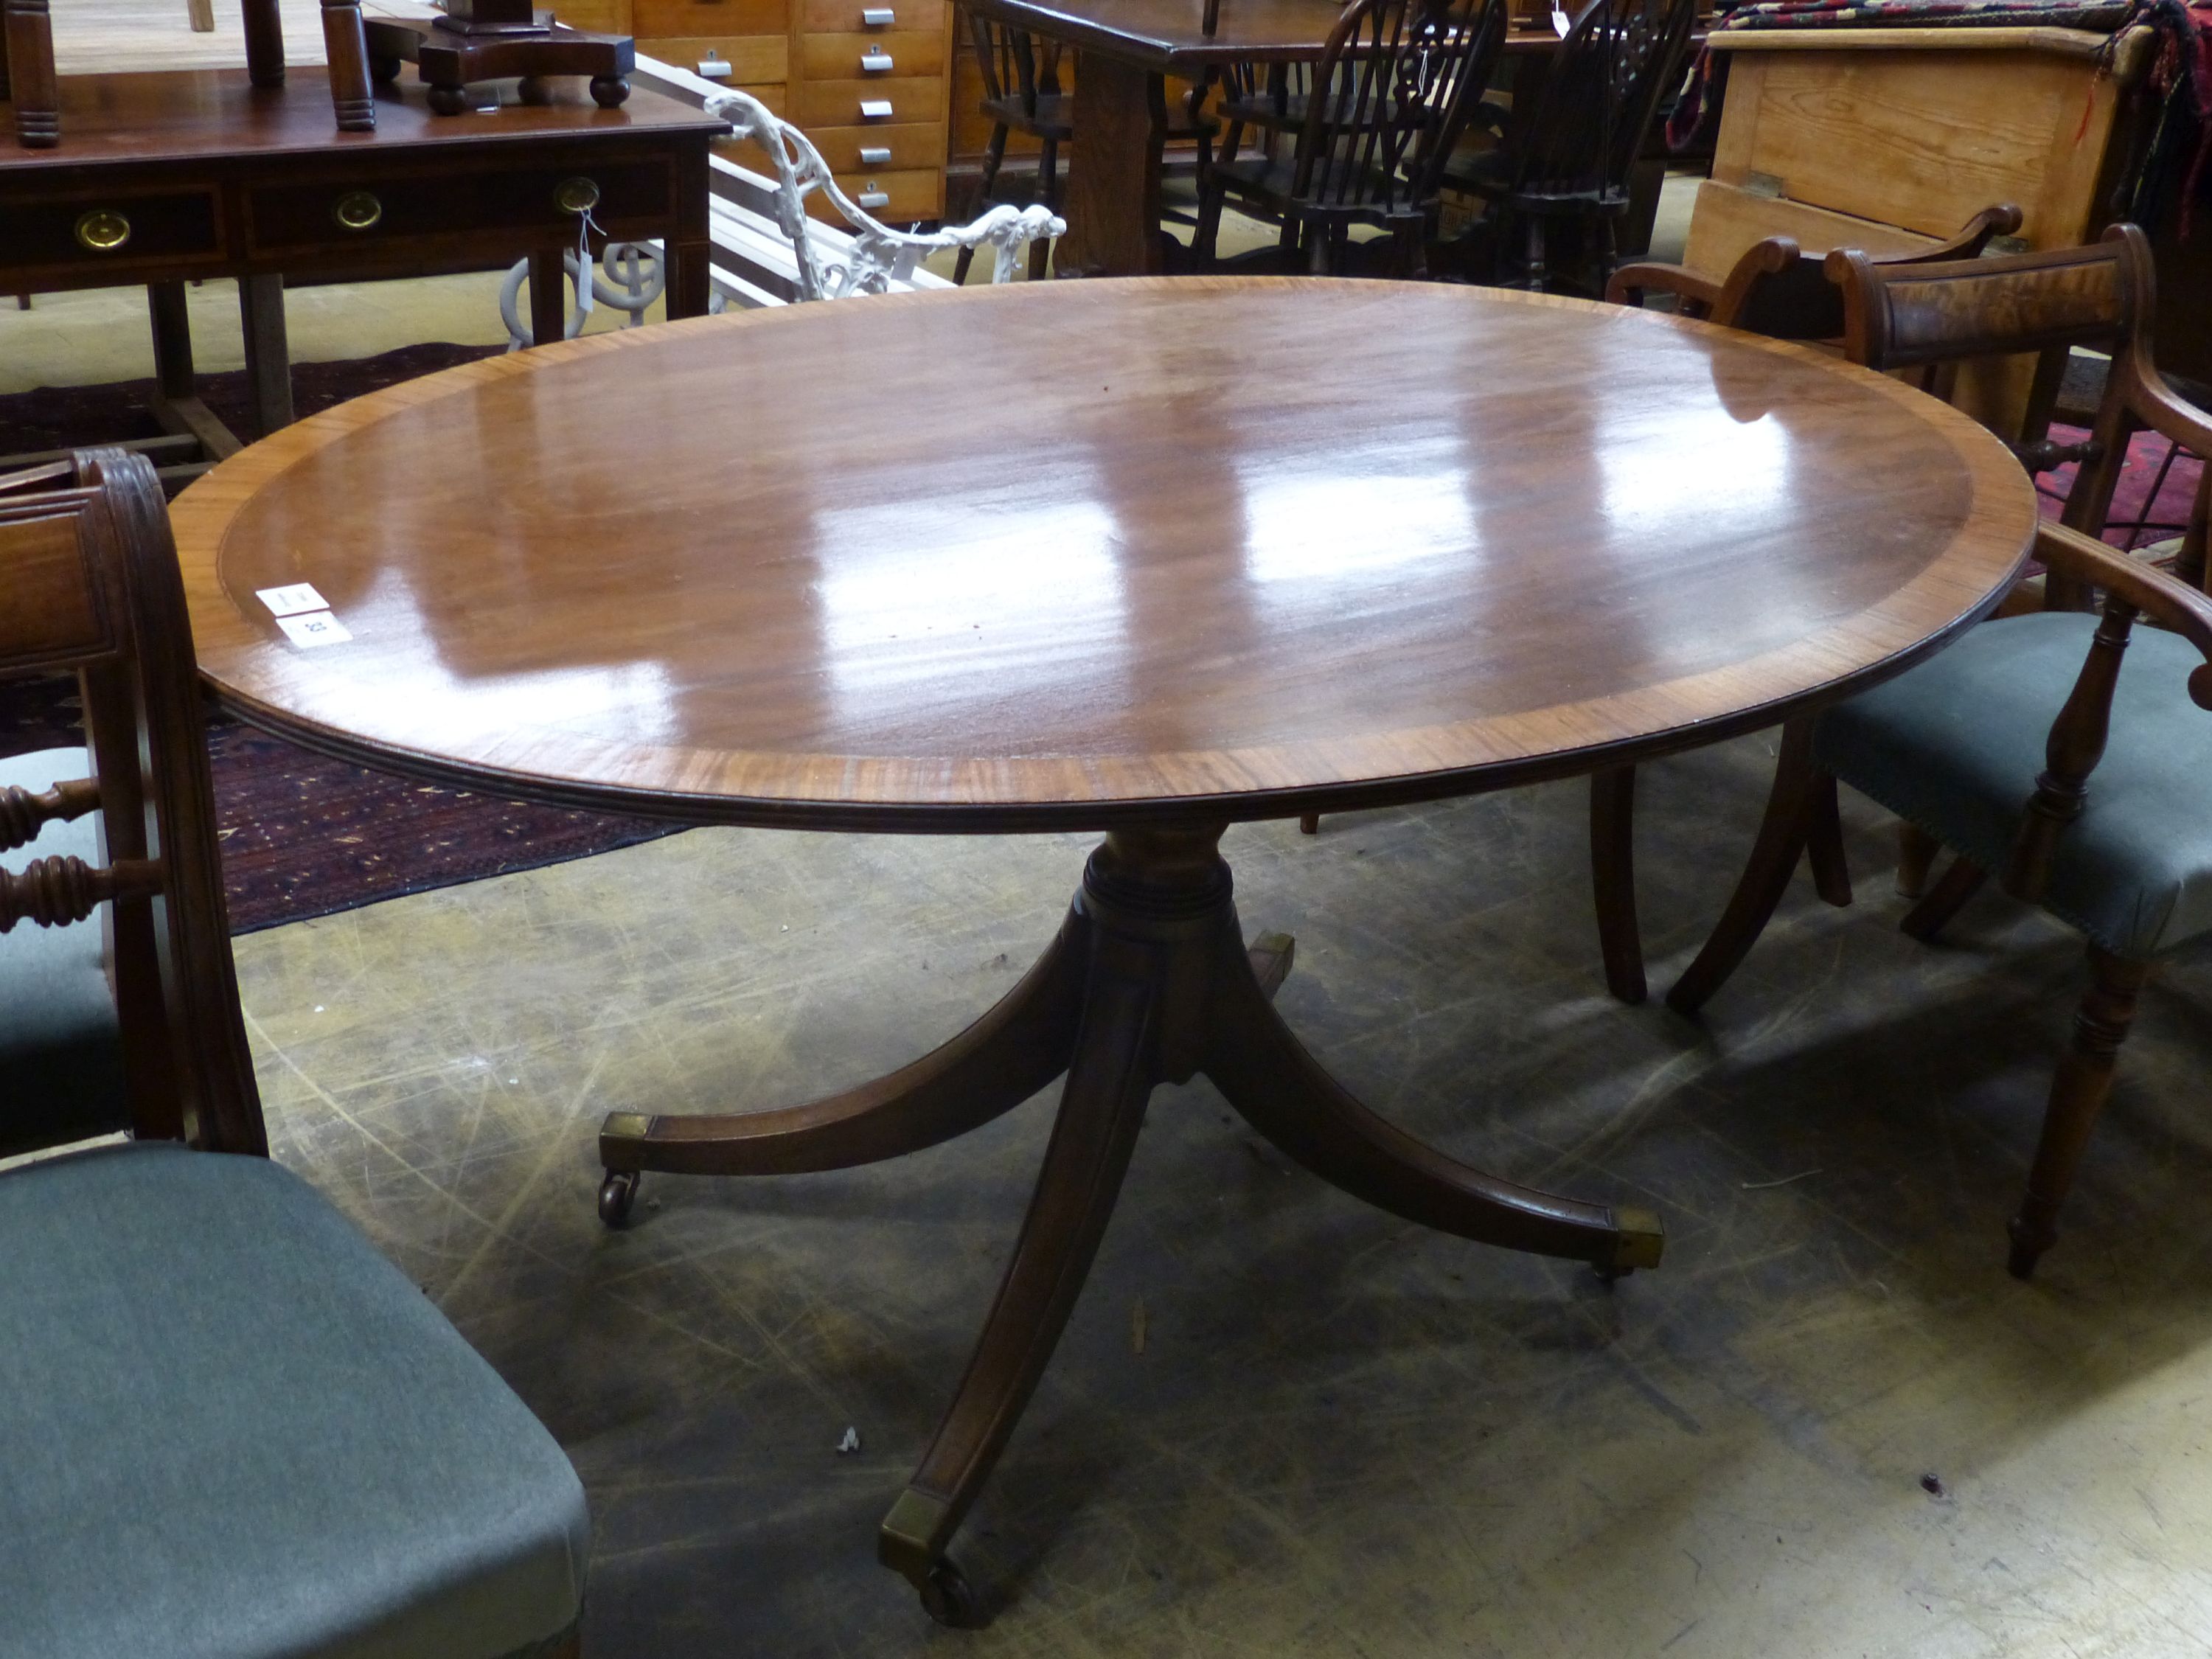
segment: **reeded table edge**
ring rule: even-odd
[[[1468,288],[1467,302],[1518,304],[1585,312],[1616,325],[1717,332],[1735,347],[1777,353],[1860,382],[1907,408],[1948,442],[1968,475],[1970,520],[1909,584],[1825,633],[1833,644],[1881,626],[1884,613],[1931,585],[1958,586],[1934,568],[1965,544],[2008,540],[1990,522],[2008,491],[2021,512],[2017,550],[1985,592],[1960,593],[1952,621],[1855,667],[1714,714],[1664,713],[1713,678],[1758,679],[1808,648],[1804,641],[1705,673],[1605,697],[1474,720],[1268,746],[1088,760],[1064,756],[997,758],[799,756],[612,743],[631,757],[669,757],[663,771],[738,776],[833,766],[850,785],[902,776],[928,787],[812,795],[761,787],[696,788],[519,770],[381,741],[290,714],[249,689],[256,660],[297,664],[296,649],[259,635],[201,648],[200,670],[223,706],[250,723],[324,755],[445,784],[561,806],[695,823],[903,833],[975,833],[1104,830],[1125,825],[1256,820],[1407,804],[1566,777],[1698,747],[1760,728],[1889,678],[1927,658],[1996,608],[2026,567],[2038,518],[2033,484],[1997,438],[1960,411],[1905,384],[1808,348],[1671,315],[1558,295]],[[765,308],[580,337],[455,367],[354,398],[250,446],[192,483],[171,508],[196,633],[210,616],[252,629],[221,585],[219,556],[231,523],[254,494],[326,445],[405,410],[491,380],[601,353],[659,345],[677,331],[771,326],[805,310]],[[1611,708],[1655,703],[1651,728],[1634,737],[1540,746],[1483,741],[1483,728],[1534,719],[1571,727],[1601,704]],[[1384,744],[1464,751],[1431,766],[1322,781],[1267,782],[1267,775],[1318,760],[1337,745]],[[1178,276],[1107,279],[1119,285],[1213,289],[1401,289],[1412,284],[1311,277]],[[1021,284],[866,297],[869,306],[1053,303],[1053,286]],[[1224,781],[1218,791],[1143,790],[1103,774],[1155,772],[1200,759]],[[1022,797],[990,785],[1045,769],[1082,775],[1102,793],[1039,789]],[[565,727],[530,728],[578,741]]]

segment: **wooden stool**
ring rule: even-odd
[[[59,142],[59,103],[48,0],[0,0],[4,9],[4,28],[0,28],[0,95],[11,98],[19,143],[25,148],[54,148]],[[368,74],[368,58],[359,0],[322,0],[322,15],[337,125],[340,131],[374,131],[375,119]],[[284,82],[285,67],[278,0],[244,0],[244,15],[249,74],[255,86],[275,88]]]

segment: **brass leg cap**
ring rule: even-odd
[[[1664,1248],[1664,1231],[1658,1212],[1640,1207],[1623,1206],[1613,1211],[1613,1222],[1619,1236],[1613,1257],[1600,1270],[1616,1277],[1639,1268],[1656,1268],[1661,1263]]]

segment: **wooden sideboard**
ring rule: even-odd
[[[578,27],[631,34],[639,52],[753,94],[777,113],[801,126],[823,153],[846,192],[884,221],[899,223],[944,216],[952,0],[551,0],[558,21]],[[741,166],[758,167],[738,149],[728,151]]]
[[[1723,31],[1710,37],[1711,50],[1727,55],[1729,71],[1711,178],[1699,186],[1684,260],[1697,270],[1723,276],[1749,245],[1769,235],[1791,235],[1809,251],[1848,245],[1877,254],[1910,252],[1951,236],[1980,210],[2008,201],[2024,212],[2018,240],[2028,249],[2061,248],[2092,240],[2107,222],[2113,183],[2125,161],[2131,91],[2151,55],[2151,32],[2137,28],[2119,38],[2044,26]],[[2032,360],[1972,366],[1959,400],[2006,436],[2016,436],[2028,406]]]

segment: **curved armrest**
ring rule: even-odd
[[[2076,530],[2046,523],[2039,526],[2035,550],[2052,572],[2106,589],[2108,597],[2086,661],[2048,736],[2044,769],[2028,801],[2002,880],[2007,890],[2028,900],[2039,899],[2047,885],[2060,834],[2081,812],[2087,795],[2087,781],[2104,752],[2117,677],[2136,615],[2148,615],[2190,641],[2207,660],[2192,669],[2187,682],[2190,697],[2198,707],[2212,711],[2212,599],[2153,567],[2139,562]]]
[[[1933,263],[1978,258],[1992,238],[2015,234],[2024,219],[2023,212],[2017,205],[2004,204],[1980,210],[1951,240],[1927,248],[1874,257],[1869,263],[1884,265]]]
[[[1607,302],[1620,305],[1640,304],[1644,294],[1652,291],[1672,294],[1683,304],[1698,306],[1698,311],[1681,313],[1704,317],[1721,295],[1722,284],[1685,265],[1657,262],[1641,262],[1618,267],[1608,282],[1603,296]]]
[[[2034,555],[2049,568],[2118,596],[2127,605],[2185,638],[2207,658],[2206,665],[2192,672],[2189,684],[2192,702],[2212,711],[2212,597],[2191,587],[2162,569],[2133,558],[2080,531],[2045,520],[2039,526]]]

